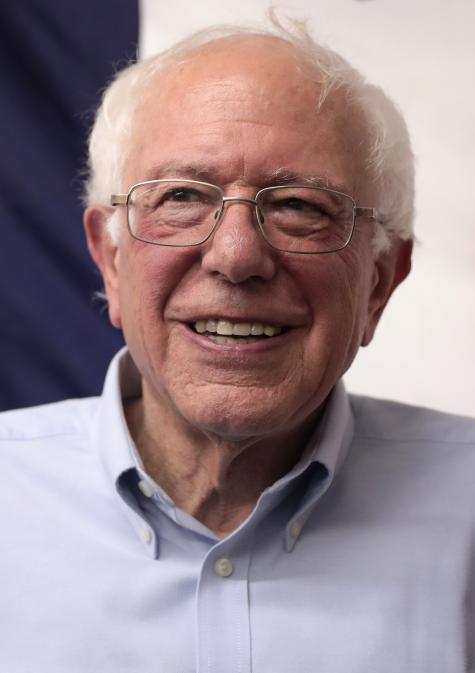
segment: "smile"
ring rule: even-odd
[[[197,333],[202,335],[219,344],[255,343],[260,340],[269,338],[280,335],[284,328],[280,326],[276,326],[255,322],[233,322],[225,320],[200,320],[191,324],[191,328]]]

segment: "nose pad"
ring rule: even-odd
[[[251,205],[257,208],[255,201],[245,198],[231,198],[224,202],[222,207],[213,213],[215,227],[203,250],[202,265],[207,272],[217,274],[233,283],[242,283],[252,278],[264,280],[270,280],[276,272],[276,263],[272,249],[268,244],[260,229],[260,223],[253,222],[252,218],[257,216],[256,210],[251,214],[249,207]],[[233,207],[228,214],[224,205],[233,205],[240,206],[237,210]],[[242,205],[248,206],[246,215],[242,211]]]
[[[247,206],[253,206],[253,214],[251,218],[255,217],[255,221],[252,226],[258,237],[262,239],[267,245],[267,238],[263,233],[262,226],[264,223],[264,217],[260,208],[255,200],[244,197],[228,197],[219,209],[214,212],[214,216],[213,235],[217,233],[218,228],[220,228],[222,221],[226,216],[226,206],[233,205],[241,203]]]
[[[256,213],[259,224],[263,225],[265,223],[265,219],[260,208],[256,204]]]
[[[226,197],[223,202],[220,208],[214,212],[213,216],[215,223],[216,227],[217,223],[221,224],[221,220],[225,214],[225,205],[232,203],[239,203],[239,202],[254,206],[257,219],[259,224],[264,223],[264,218],[255,200],[244,197]],[[215,233],[217,229],[213,229],[213,233]]]

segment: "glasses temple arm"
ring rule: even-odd
[[[110,198],[110,205],[113,206],[125,205],[127,204],[128,196],[127,194],[112,194]]]
[[[384,223],[380,212],[376,208],[357,206],[355,208],[355,217],[362,216],[366,216],[373,220],[378,222],[382,224]]]

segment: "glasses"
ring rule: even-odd
[[[189,180],[166,179],[141,182],[131,187],[127,194],[111,195],[111,206],[127,206],[127,226],[132,237],[149,244],[172,247],[188,247],[201,245],[210,239],[221,223],[226,204],[236,202],[248,204],[254,207],[256,218],[260,232],[269,245],[280,251],[301,254],[317,254],[335,252],[344,248],[351,242],[357,216],[366,216],[373,220],[377,219],[376,209],[358,206],[351,196],[332,189],[301,185],[275,186],[261,189],[253,199],[242,196],[226,196],[220,187],[204,182]]]

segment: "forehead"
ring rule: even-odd
[[[273,91],[273,99],[279,99],[282,92],[292,93],[297,99],[294,103],[308,97],[314,99],[320,89],[321,74],[290,44],[280,39],[266,36],[238,36],[218,40],[202,46],[184,55],[177,63],[173,63],[158,73],[144,99],[142,109],[155,101],[163,104],[187,93],[192,95],[206,85],[217,89],[221,87],[230,87],[245,83],[250,87],[254,86],[252,91],[254,102],[269,103],[268,92]],[[288,104],[292,101],[287,100],[287,108],[296,107]]]
[[[173,154],[180,154],[182,160],[223,161],[230,170],[233,164],[231,154],[250,170],[258,153],[267,170],[287,168],[291,171],[327,168],[330,162],[334,172],[360,174],[355,165],[359,162],[359,146],[362,133],[361,123],[356,114],[350,114],[341,91],[330,94],[319,111],[318,104],[321,91],[321,76],[293,46],[278,39],[245,37],[224,39],[201,48],[187,55],[182,62],[170,66],[152,79],[134,117],[128,165],[130,178],[143,179],[155,176],[143,174],[152,167],[174,159]]]

